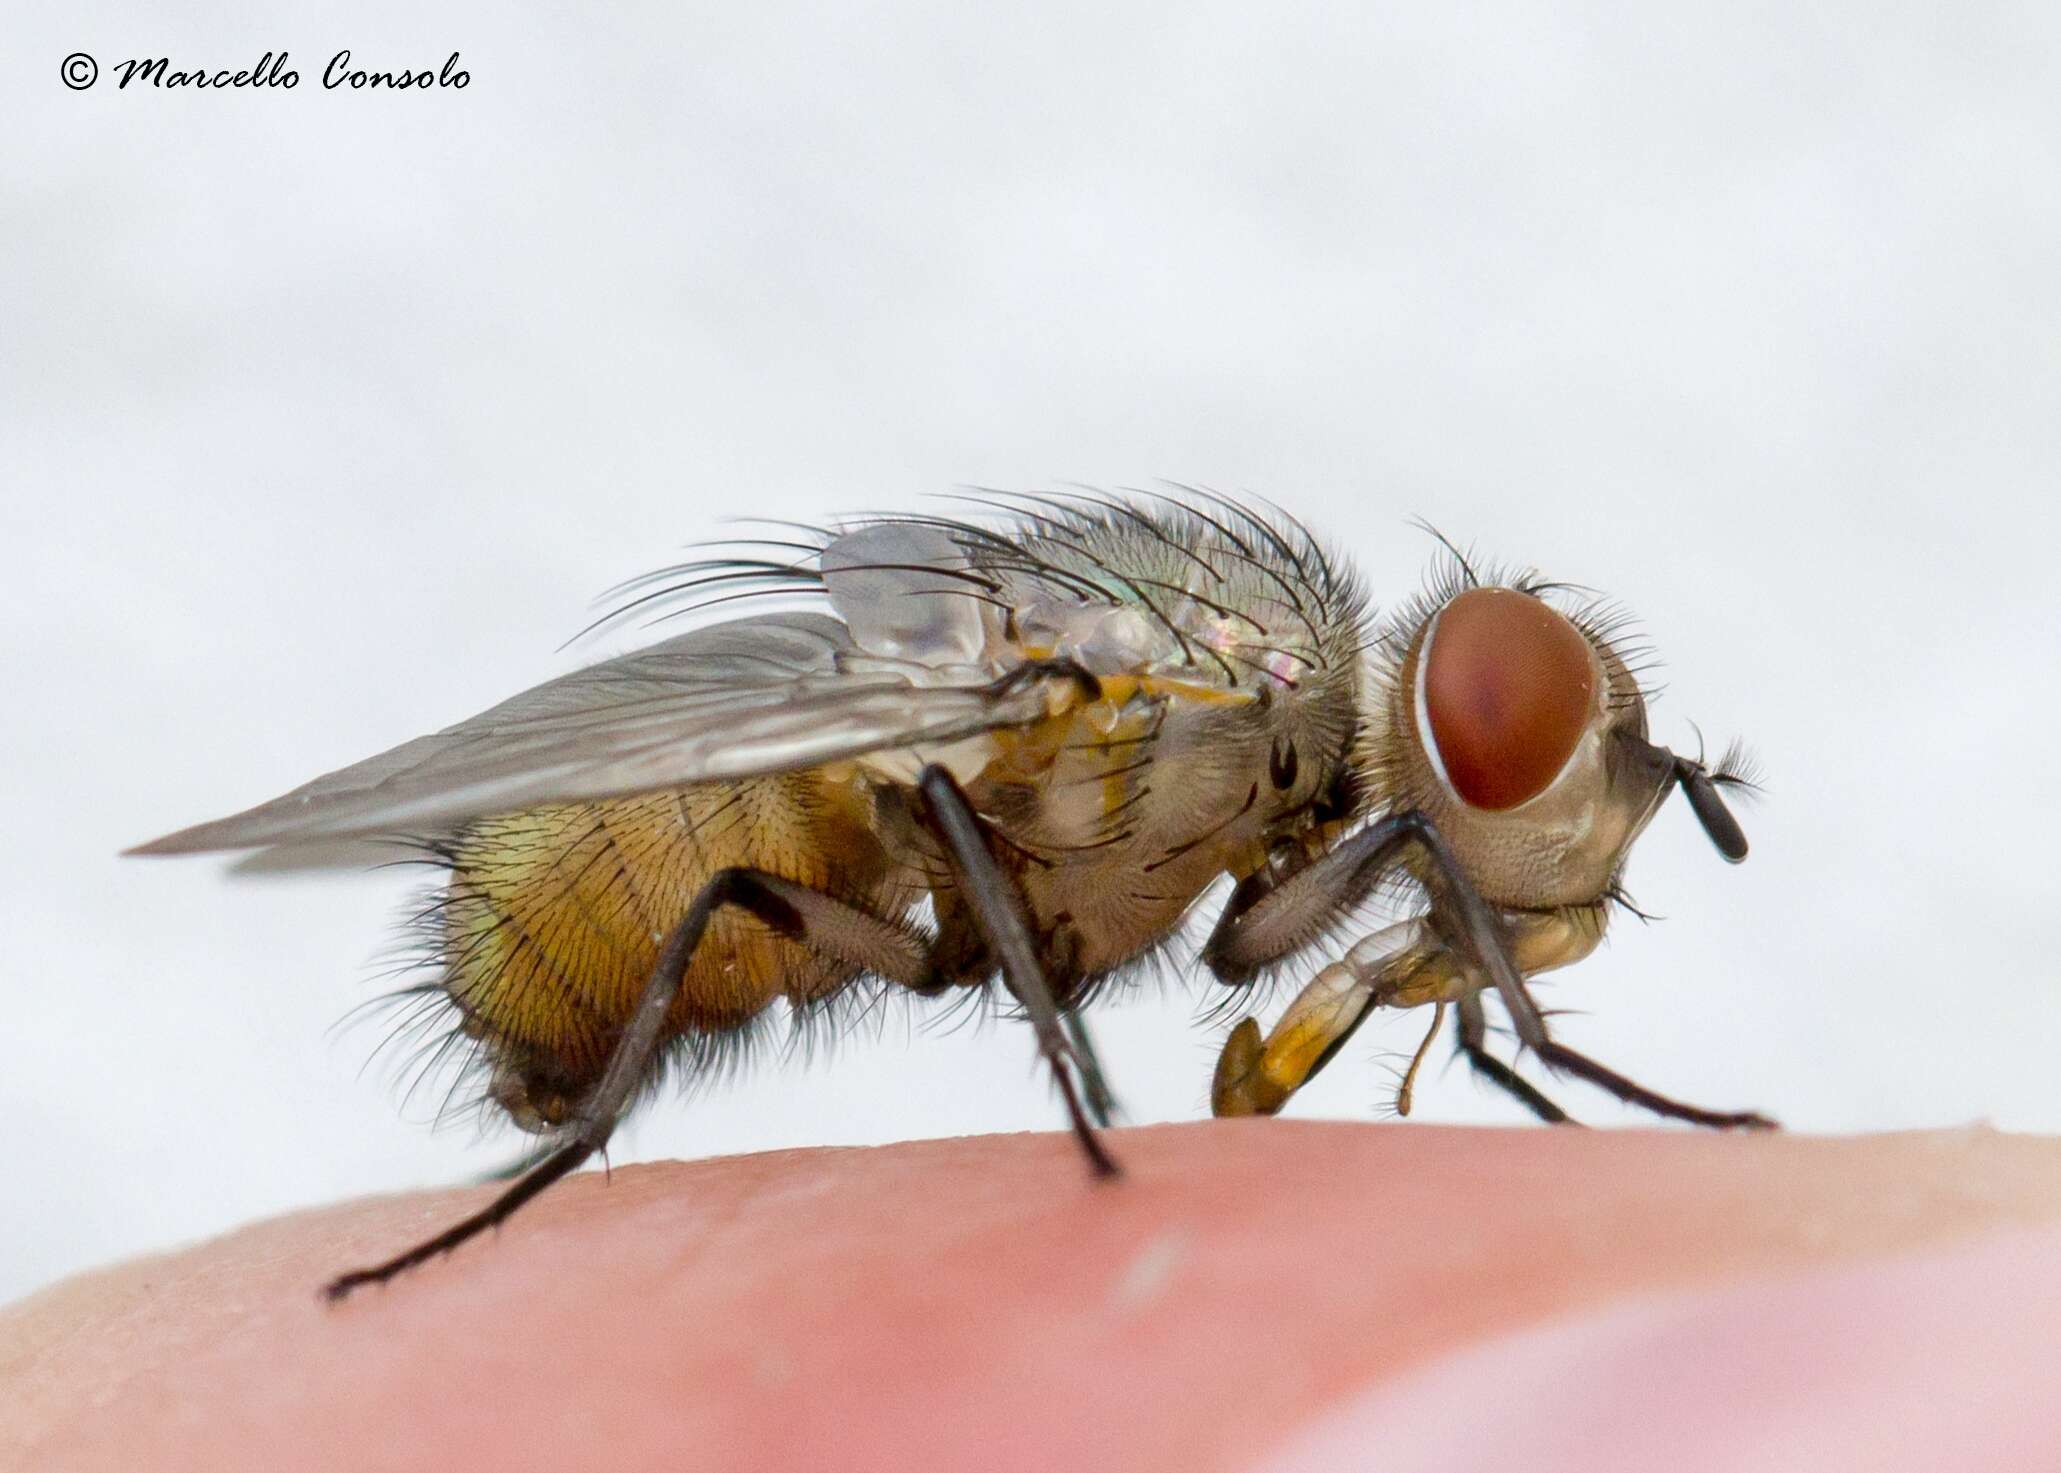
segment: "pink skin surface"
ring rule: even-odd
[[[485,1200],[485,1188],[411,1194],[311,1210],[183,1251],[85,1275],[0,1311],[0,1469],[981,1469],[1509,1468],[1571,1470],[1668,1467],[1944,1468],[1939,1448],[2044,1447],[2061,1463],[2061,1398],[2026,1393],[2061,1336],[2061,1142],[1975,1130],[1860,1138],[1331,1124],[1248,1119],[1112,1132],[1128,1176],[1094,1185],[1064,1135],[1019,1135],[661,1164],[579,1176],[548,1193],[497,1236],[333,1309],[315,1291],[333,1273],[399,1249]],[[1932,1439],[1894,1436],[1898,1417],[1934,1429]]]

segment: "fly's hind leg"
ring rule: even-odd
[[[1038,958],[1017,886],[996,860],[989,846],[987,827],[948,770],[934,764],[924,768],[918,779],[924,821],[944,846],[951,867],[973,919],[990,954],[999,961],[1004,981],[1026,1013],[1061,1093],[1075,1135],[1097,1176],[1118,1175],[1119,1168],[1100,1142],[1080,1098],[1088,1080],[1100,1075],[1069,1037],[1065,1021]]]
[[[512,1184],[482,1210],[381,1264],[345,1273],[326,1286],[325,1296],[334,1303],[364,1285],[384,1282],[504,1222],[527,1203],[605,1147],[618,1120],[649,1076],[666,1040],[669,1015],[695,951],[713,914],[725,904],[742,908],[782,934],[857,969],[874,972],[912,988],[926,984],[930,971],[928,948],[920,937],[900,926],[817,891],[763,871],[730,868],[713,876],[669,935],[627,1027],[622,1032],[596,1085],[583,1097],[554,1145],[523,1167]]]

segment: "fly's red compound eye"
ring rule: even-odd
[[[1471,807],[1493,811],[1512,808],[1536,796],[1552,783],[1574,751],[1593,710],[1596,664],[1588,640],[1565,618],[1537,598],[1511,589],[1473,588],[1455,597],[1437,614],[1420,661],[1419,694],[1435,753],[1453,790]]]

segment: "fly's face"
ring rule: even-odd
[[[1369,795],[1367,822],[1287,878],[1237,894],[1203,951],[1221,981],[1240,983],[1394,874],[1422,883],[1423,910],[1362,939],[1311,980],[1268,1034],[1247,1018],[1226,1039],[1211,1094],[1218,1115],[1274,1113],[1318,1071],[1372,1008],[1433,1006],[1433,1019],[1398,1092],[1397,1112],[1409,1113],[1410,1083],[1449,1007],[1457,1013],[1460,1050],[1473,1068],[1550,1123],[1571,1117],[1488,1049],[1487,997],[1499,999],[1518,1041],[1548,1069],[1580,1078],[1661,1115],[1718,1128],[1764,1128],[1773,1123],[1757,1112],[1706,1110],[1650,1091],[1555,1039],[1526,979],[1582,960],[1602,941],[1626,854],[1671,788],[1681,787],[1711,841],[1728,861],[1744,859],[1747,843],[1720,796],[1721,785],[1744,782],[1723,760],[1715,770],[1650,743],[1635,650],[1622,640],[1623,618],[1599,603],[1564,611],[1547,599],[1567,585],[1483,579],[1455,552],[1454,572],[1392,621],[1379,640],[1354,767]]]
[[[1487,900],[1526,910],[1589,903],[1609,889],[1628,850],[1676,781],[1703,770],[1648,742],[1645,701],[1629,651],[1612,642],[1617,621],[1593,611],[1562,612],[1546,600],[1547,585],[1489,586],[1468,576],[1462,584],[1441,589],[1404,612],[1387,633],[1387,677],[1376,685],[1379,709],[1370,725],[1371,764],[1389,808],[1419,810],[1441,829]]]

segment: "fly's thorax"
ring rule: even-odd
[[[1362,596],[1355,579],[1300,530],[1233,512],[1218,520],[1189,508],[1104,508],[1039,516],[1032,536],[1003,544],[963,528],[958,540],[969,572],[988,581],[1004,618],[985,649],[1001,669],[1035,660],[1069,662],[1099,682],[1099,696],[1035,728],[984,738],[991,759],[967,785],[1011,840],[1057,858],[1068,872],[1129,870],[1127,889],[1151,893],[1178,910],[1223,869],[1240,866],[1319,803],[1345,769],[1357,726],[1365,637]]]
[[[1470,586],[1412,609],[1390,632],[1390,660],[1375,693],[1365,754],[1382,806],[1392,811],[1420,810],[1439,827],[1485,897],[1504,906],[1531,908],[1587,904],[1609,890],[1628,851],[1668,790],[1671,772],[1646,744],[1645,698],[1625,659],[1594,620],[1563,614],[1526,589]]]
[[[1102,698],[993,746],[992,759],[970,785],[983,811],[1020,844],[1066,856],[1069,867],[1118,861],[1156,873],[1181,855],[1194,853],[1212,875],[1230,866],[1231,858],[1313,809],[1346,760],[1345,744],[1336,734],[1342,723],[1312,718],[1294,696],[1237,695],[1167,677],[1106,679]]]
[[[1017,874],[1054,983],[1062,986],[1104,975],[1162,943],[1218,875],[1248,872],[1280,837],[1301,833],[1345,760],[1352,700],[1349,692],[1331,693],[1348,715],[1313,712],[1306,704],[1317,688],[1259,694],[1196,682],[1179,672],[1103,677],[1101,697],[997,746],[993,760],[966,786],[970,799],[1003,839],[1004,861]]]
[[[1143,845],[1192,839],[1205,828],[1257,831],[1313,803],[1341,771],[1356,728],[1364,644],[1364,599],[1356,577],[1289,517],[1267,518],[1203,491],[1186,504],[1085,497],[1033,498],[1020,524],[1005,531],[940,517],[881,519],[834,538],[821,557],[827,593],[865,656],[913,669],[977,670],[998,681],[1031,662],[1071,665],[1100,686],[1100,697],[1054,709],[1049,720],[944,746],[882,750],[861,759],[870,776],[887,786],[910,786],[924,763],[945,765],[964,786],[984,788],[997,806],[982,811],[1036,831],[1011,838],[1062,845],[1102,844],[1128,832]]]

